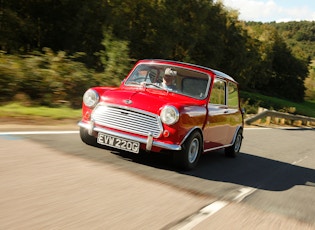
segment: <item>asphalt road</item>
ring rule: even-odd
[[[245,138],[239,155],[236,159],[224,157],[223,151],[216,151],[203,156],[197,169],[187,172],[179,171],[174,168],[168,155],[152,154],[138,155],[91,147],[82,143],[77,133],[3,133],[8,130],[0,129],[0,185],[0,205],[9,211],[0,210],[0,229],[24,229],[28,227],[34,229],[50,228],[57,229],[78,229],[78,225],[85,229],[153,229],[271,229],[315,229],[315,129],[279,129],[249,128],[244,131]],[[62,203],[67,204],[63,197],[64,193],[71,192],[70,185],[75,185],[75,189],[84,190],[79,195],[92,200],[90,192],[96,201],[82,206],[87,210],[71,209],[59,216],[52,211],[63,213]],[[81,183],[82,173],[79,169],[101,171],[85,171],[94,177],[104,178],[104,191],[109,189],[106,185],[112,179],[125,181],[116,187],[110,183],[110,195],[95,191],[91,192],[83,180],[93,180],[85,174]],[[78,218],[80,213],[91,210],[102,212],[105,205],[118,208],[102,217],[97,213],[100,218],[89,224],[84,219],[79,220],[77,225],[71,225],[62,218]],[[53,187],[61,184],[65,187],[56,191],[57,198],[48,201],[55,209],[44,209],[43,213],[33,210],[41,207],[45,194],[53,193]],[[26,167],[31,167],[34,171],[28,176],[22,177]],[[37,194],[36,185],[40,188],[45,187],[47,193]],[[103,179],[95,180],[92,186],[101,186]],[[28,211],[32,213],[21,219],[16,217]],[[33,199],[38,202],[34,205],[25,201]],[[205,213],[199,211],[205,206],[210,210]],[[127,202],[128,206],[117,204],[120,202]],[[40,217],[41,221],[34,221],[35,217]],[[17,206],[24,207],[21,212]],[[52,225],[45,225],[45,220]],[[72,168],[79,163],[83,165]],[[107,203],[102,206],[105,198]],[[124,206],[125,212],[120,211]],[[59,182],[66,178],[66,182]],[[71,196],[64,198],[71,200]],[[51,171],[47,171],[51,166]],[[15,197],[14,192],[18,193]]]

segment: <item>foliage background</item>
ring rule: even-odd
[[[68,101],[72,107],[79,107],[82,95],[87,88],[96,85],[118,85],[125,76],[136,60],[147,58],[159,58],[190,62],[220,70],[234,77],[240,84],[242,90],[261,93],[272,96],[302,102],[305,97],[309,100],[314,100],[314,66],[309,65],[314,58],[315,22],[261,23],[239,21],[237,12],[211,0],[191,0],[187,1],[157,0],[32,0],[25,1],[15,0],[0,0],[0,7],[0,102],[4,103],[15,99],[21,95],[33,103],[43,105],[56,106],[63,101]]]

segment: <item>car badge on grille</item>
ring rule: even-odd
[[[132,100],[128,99],[122,101],[126,104],[132,104]]]

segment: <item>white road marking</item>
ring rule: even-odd
[[[242,201],[245,198],[257,190],[256,188],[246,187],[239,189],[239,193],[236,197],[235,195],[235,198],[232,200],[238,203]]]
[[[17,131],[15,132],[0,132],[0,136],[3,135],[39,135],[56,134],[76,134],[80,132],[78,131]]]
[[[304,160],[308,158],[308,156],[304,156],[304,157],[292,163],[292,165],[296,165]]]
[[[223,208],[231,202],[225,201],[221,201],[219,200],[212,203],[198,211],[197,213],[192,215],[176,225],[174,229],[185,230],[189,230],[193,228],[206,219]],[[238,190],[239,193],[232,199],[233,202],[237,202],[238,203],[245,199],[248,196],[257,191],[257,188],[247,187],[243,187]],[[303,161],[308,158],[308,156],[304,156],[304,157],[292,163],[292,165],[295,165]],[[306,185],[311,186],[315,186],[315,183],[310,182],[306,182]]]
[[[212,203],[198,211],[197,213],[189,217],[183,221],[176,225],[174,229],[183,230],[189,230],[196,226],[200,223],[206,219],[210,216],[217,212],[228,204],[228,202],[224,201],[216,201]]]
[[[223,208],[229,204],[231,202],[220,200],[214,202],[203,208],[196,213],[190,216],[179,223],[175,226],[170,229],[183,230],[189,230],[195,227],[200,223]],[[248,187],[243,187],[238,190],[239,193],[232,199],[233,201],[238,203],[240,202],[246,197],[253,193],[258,189],[254,188]]]
[[[315,187],[315,183],[307,181],[305,184],[305,185]]]
[[[78,131],[14,131],[10,132],[0,132],[0,135],[42,135],[59,134],[76,134],[80,132]],[[272,128],[244,128],[247,130],[261,130],[270,129]]]
[[[268,130],[272,129],[287,130],[314,130],[314,128],[312,127],[291,127],[287,126],[289,127],[246,127],[243,129],[248,130]]]
[[[78,131],[16,131],[12,132],[0,132],[0,135],[38,135],[55,134],[76,134],[80,132]],[[251,128],[243,128],[246,130],[269,130],[274,128],[262,127],[256,127],[258,128],[253,127]],[[300,128],[295,128],[298,129]],[[284,127],[283,129],[285,129]]]
[[[274,128],[264,127],[247,127],[243,129],[248,130],[269,130]]]

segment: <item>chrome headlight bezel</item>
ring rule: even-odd
[[[179,119],[179,113],[176,107],[168,105],[166,107],[165,105],[161,111],[160,116],[162,122],[168,125],[172,125],[176,123]]]
[[[96,106],[99,101],[99,95],[96,91],[92,89],[89,89],[84,93],[83,98],[83,102],[87,107],[92,108]]]

